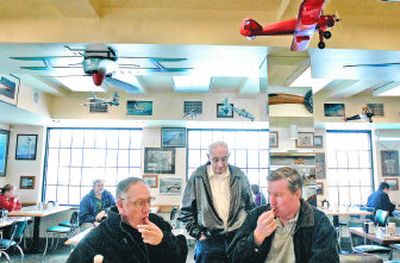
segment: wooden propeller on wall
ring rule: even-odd
[[[313,113],[313,103],[312,90],[309,90],[305,95],[304,97],[299,95],[290,94],[284,93],[272,93],[268,95],[268,104],[270,105],[283,104],[303,104],[310,113]]]

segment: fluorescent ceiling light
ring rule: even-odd
[[[89,76],[72,76],[68,77],[56,77],[57,80],[65,86],[75,92],[104,92],[105,90],[100,86],[96,86],[93,82],[92,78]]]
[[[380,87],[376,88],[373,93],[373,96],[400,96],[400,82],[396,81],[392,81],[390,82],[389,82]]]
[[[311,68],[309,65],[302,73],[289,84],[289,87],[312,87],[313,93],[317,92],[324,87],[333,80],[329,79],[320,79],[312,78],[311,73]]]

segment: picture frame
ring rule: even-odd
[[[279,146],[279,136],[278,132],[274,131],[270,131],[269,134],[269,144],[270,148],[278,148]]]
[[[319,135],[315,136],[314,134],[314,148],[323,148],[323,136]]]
[[[371,112],[375,114],[376,118],[377,116],[382,117],[385,115],[384,112],[384,104],[382,103],[367,103],[367,106]]]
[[[0,76],[0,100],[5,103],[13,105],[17,105],[18,101],[19,90],[20,84],[20,78],[17,77],[12,74],[8,74],[7,76]]]
[[[397,150],[382,150],[381,153],[381,162],[382,176],[399,176],[399,155]]]
[[[5,177],[6,175],[8,154],[9,138],[9,131],[0,129],[0,177]]]
[[[326,167],[325,160],[325,153],[315,153],[315,173],[316,179],[325,179],[326,177],[326,172],[325,165]]]
[[[35,189],[35,176],[20,176],[20,183],[19,188],[22,189]]]
[[[154,174],[144,174],[143,177],[144,183],[148,186],[150,187],[148,188],[158,188],[158,175]]]
[[[324,183],[322,182],[317,182],[316,185],[316,191],[317,195],[324,195]]]
[[[398,179],[396,178],[384,178],[384,182],[388,183],[390,187],[389,186],[389,190],[395,190],[395,191],[399,190]]]
[[[16,160],[36,160],[37,144],[38,135],[36,134],[17,134],[16,146],[15,157]]]
[[[144,101],[128,100],[127,103],[127,115],[142,116],[152,116],[153,114],[153,102],[151,101]]]
[[[233,108],[234,108],[234,104],[230,103],[230,107],[226,107],[224,103],[217,103],[217,107],[216,112],[217,114],[217,118],[232,118],[234,117],[234,113]]]
[[[296,148],[310,148],[314,147],[314,133],[312,132],[298,132],[298,137],[296,140]]]
[[[145,148],[144,163],[144,173],[167,174],[175,174],[175,148]]]
[[[345,104],[343,103],[324,103],[324,116],[327,117],[344,117],[345,115]]]
[[[180,195],[182,191],[182,178],[179,178],[168,177],[164,178],[160,178],[160,185],[159,192],[160,194],[169,195]]]
[[[177,128],[171,127],[172,128],[166,127],[162,127],[161,130],[161,146],[162,148],[173,147],[177,148],[182,147],[186,147],[187,133],[186,128],[182,128],[178,127]]]

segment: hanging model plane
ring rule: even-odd
[[[222,108],[221,106],[220,111],[225,112],[223,113],[227,114],[232,111],[236,112],[238,115],[244,118],[249,119],[252,121],[256,120],[255,119],[255,117],[245,109],[240,109],[236,107],[229,103],[228,98],[224,98]]]
[[[374,122],[373,121],[372,117],[376,116],[375,115],[369,108],[370,107],[366,106],[362,108],[362,110],[361,114],[354,115],[349,117],[344,117],[345,122],[350,121],[356,120],[367,121],[370,123]]]
[[[98,106],[119,106],[120,104],[120,98],[117,92],[114,92],[114,93],[111,97],[107,99],[98,97],[95,95],[88,97],[85,101],[80,104],[83,106],[91,106],[89,105]]]
[[[321,49],[325,48],[324,39],[329,39],[332,35],[329,29],[333,27],[335,23],[340,21],[337,15],[323,15],[325,0],[304,0],[300,6],[297,18],[295,18],[270,24],[263,27],[257,22],[251,18],[246,18],[242,23],[240,33],[244,36],[250,39],[255,39],[256,36],[293,35],[292,45],[290,49],[293,51],[301,51],[307,49],[308,46],[315,31],[318,31],[319,35],[319,40],[318,47]]]

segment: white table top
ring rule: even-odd
[[[6,218],[1,218],[0,221],[0,228],[1,228],[11,225],[13,222],[18,221],[24,221],[33,219],[30,217],[23,217],[13,218],[8,217]]]
[[[337,209],[334,208],[326,210],[322,209],[321,210],[327,215],[332,216],[336,216],[355,215],[359,215],[363,216],[367,215],[371,215],[374,213],[365,210],[361,210],[358,208],[354,208],[350,207],[348,208],[341,207]]]
[[[65,243],[67,245],[77,246],[80,241],[95,227],[90,227],[92,228],[89,228],[72,237],[73,238],[69,238]]]
[[[28,207],[24,207],[20,210],[9,212],[8,216],[11,217],[31,216],[32,217],[44,217],[49,215],[58,213],[70,210],[73,207],[67,206],[59,206],[49,209],[43,209],[39,210],[37,206],[30,206]]]

